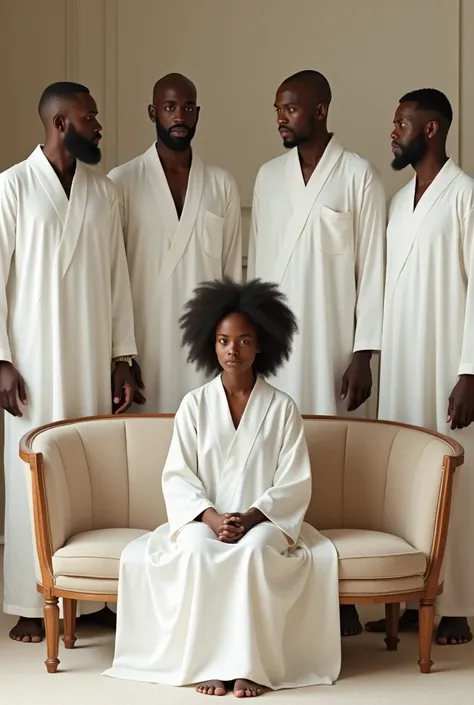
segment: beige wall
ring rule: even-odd
[[[383,175],[389,195],[408,178],[409,173],[396,174],[390,170],[389,134],[393,112],[399,97],[408,90],[423,86],[435,86],[449,94],[457,118],[451,133],[450,150],[464,168],[474,174],[474,135],[471,128],[474,105],[474,85],[470,70],[474,60],[474,1],[462,0],[397,0],[319,0],[183,0],[177,3],[156,0],[0,0],[0,72],[2,95],[0,118],[0,170],[24,158],[42,137],[35,106],[42,89],[51,81],[65,79],[86,82],[96,98],[104,126],[103,169],[107,170],[145,149],[153,140],[153,129],[145,114],[155,79],[169,71],[182,71],[197,83],[202,111],[195,147],[205,159],[228,168],[237,178],[242,198],[244,222],[247,226],[253,181],[260,163],[282,152],[276,129],[273,105],[275,89],[284,77],[303,68],[316,68],[326,73],[332,85],[334,97],[330,115],[332,128],[347,146],[372,160]],[[0,508],[3,503],[0,481]]]

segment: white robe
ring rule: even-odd
[[[382,321],[384,268],[385,198],[381,180],[369,163],[344,149],[333,136],[306,187],[303,178],[297,149],[264,165],[258,174],[254,192],[251,233],[248,263],[248,278],[257,277],[277,283],[288,298],[288,303],[299,320],[299,333],[295,338],[291,360],[276,376],[274,383],[294,398],[301,412],[311,414],[346,415],[346,402],[340,400],[342,377],[356,351],[380,349]]]
[[[132,408],[134,413],[175,413],[183,397],[186,393],[207,381],[205,374],[187,363],[187,350],[181,347],[181,333],[178,324],[184,305],[200,282],[229,276],[240,281],[242,274],[241,228],[240,202],[235,182],[228,173],[219,168],[207,165],[194,153],[183,211],[179,220],[169,186],[154,144],[142,155],[123,165],[112,170],[109,176],[117,185],[123,209],[123,222],[131,284],[139,362],[145,385],[146,405]]]
[[[117,635],[113,667],[104,675],[177,686],[213,679],[230,680],[245,678],[274,689],[333,683],[337,679],[341,662],[337,554],[332,543],[303,521],[311,496],[311,468],[301,418],[293,400],[261,379],[257,381],[238,428],[234,427],[220,376],[185,397],[176,416],[174,433],[163,474],[163,488],[169,523],[129,545],[123,553],[120,567]],[[221,543],[207,526],[192,520],[210,506],[223,513],[258,508],[269,520],[255,527],[236,545]]]
[[[456,473],[445,566],[445,591],[438,601],[438,614],[446,616],[474,616],[474,426],[452,433],[446,420],[449,396],[460,374],[474,374],[474,181],[450,159],[423,195],[414,211],[416,177],[396,194],[391,202],[387,235],[387,269],[379,405],[379,418],[423,426],[454,437],[465,447],[465,463]]]
[[[19,441],[22,435],[33,428],[53,421],[82,416],[111,413],[111,357],[135,353],[132,304],[120,219],[118,200],[112,183],[78,161],[69,200],[40,146],[26,160],[0,174],[0,359],[12,362],[25,380],[28,405],[23,408],[23,418],[15,418],[5,412],[5,470],[6,490],[4,611],[18,616],[39,617],[42,612],[42,598],[37,592],[34,566],[35,556],[23,464],[19,457]]]

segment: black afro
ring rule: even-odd
[[[180,327],[183,331],[182,345],[189,347],[188,362],[196,364],[197,369],[203,369],[210,375],[219,373],[221,370],[215,350],[215,339],[216,329],[221,320],[232,313],[241,313],[251,322],[256,330],[260,352],[256,357],[253,367],[255,374],[265,377],[275,374],[278,369],[290,356],[293,336],[297,330],[296,318],[285,302],[286,298],[276,285],[256,279],[242,284],[226,279],[201,283],[194,291],[194,295],[185,306],[185,312],[179,320]]]

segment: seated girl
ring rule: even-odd
[[[289,358],[296,321],[276,286],[256,280],[243,285],[228,280],[201,284],[195,291],[181,320],[183,343],[189,347],[189,361],[217,376],[211,382],[185,396],[175,417],[173,437],[161,479],[169,523],[130,544],[122,555],[120,573],[117,636],[113,667],[105,674],[113,677],[178,686],[197,684],[198,692],[221,697],[230,689],[240,698],[259,696],[266,690],[334,683],[338,676],[341,661],[339,626],[337,554],[331,542],[304,521],[311,494],[311,470],[302,419],[293,400],[264,380]]]

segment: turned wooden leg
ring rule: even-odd
[[[64,628],[64,635],[63,640],[66,649],[73,649],[77,639],[75,635],[76,627],[77,600],[63,598]]]
[[[421,673],[430,673],[433,663],[431,659],[431,653],[435,616],[435,600],[420,600],[419,617],[419,657],[418,664]]]
[[[52,597],[50,598],[45,598],[43,609],[46,635],[47,657],[45,663],[48,673],[56,673],[60,662],[58,658],[59,646],[59,613],[58,598]]]
[[[385,607],[386,625],[386,634],[385,641],[388,651],[396,651],[398,646],[399,640],[398,636],[399,630],[399,625],[400,603],[386,603]]]

